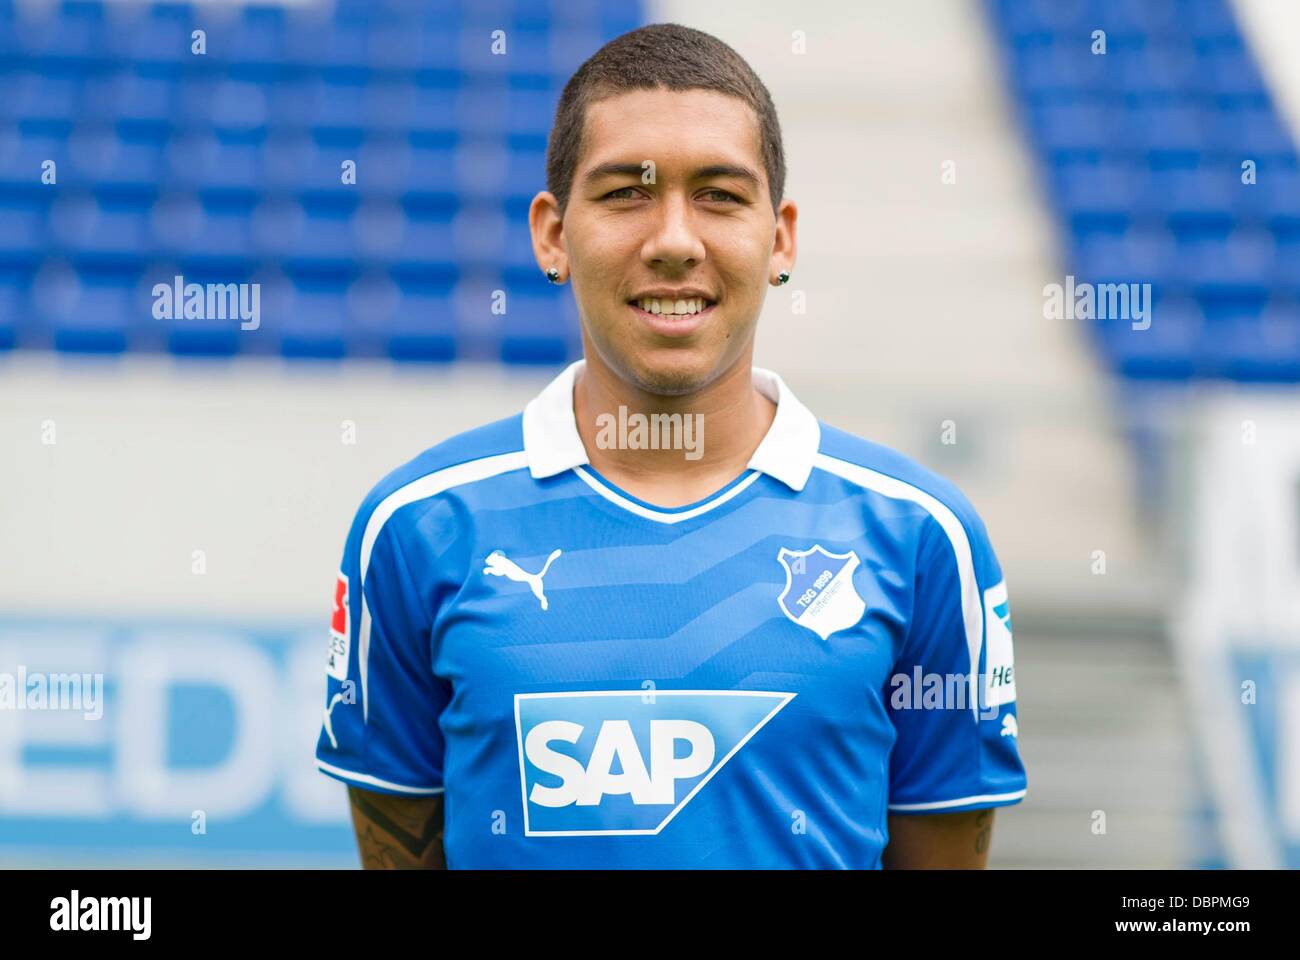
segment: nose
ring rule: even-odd
[[[648,266],[662,270],[681,271],[698,265],[705,259],[705,248],[694,223],[689,201],[686,197],[675,193],[666,193],[657,208],[655,221],[652,230],[643,247],[643,260]]]

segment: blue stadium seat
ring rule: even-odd
[[[243,8],[240,18],[234,22],[230,31],[228,48],[221,52],[231,63],[237,65],[259,65],[275,68],[284,60],[288,44],[288,18],[283,7],[273,5],[263,6],[251,5]]]
[[[382,135],[368,136],[356,152],[357,170],[356,189],[364,195],[375,194],[386,197],[400,196],[406,190],[413,166],[411,146],[405,136]]]
[[[1177,238],[1164,227],[1146,226],[1117,231],[1100,231],[1076,236],[1071,264],[1081,278],[1094,282],[1153,282],[1173,278],[1178,260]]]
[[[1239,46],[1217,46],[1200,54],[1197,72],[1207,78],[1211,89],[1217,94],[1243,97],[1265,97],[1267,89],[1254,58],[1248,51]]]
[[[178,85],[172,77],[145,74],[137,70],[121,69],[97,75],[87,85],[83,102],[81,119],[100,119],[107,123],[126,121],[142,124],[168,125],[175,114]]]
[[[273,131],[262,142],[262,153],[260,164],[264,179],[262,186],[264,193],[271,195],[296,194],[309,187],[313,179],[311,175],[315,167],[316,148],[311,136],[301,131]]]
[[[513,0],[343,0],[333,5],[128,4],[83,0],[22,7],[0,0],[0,346],[51,346],[66,350],[168,349],[183,356],[270,352],[307,357],[364,355],[433,361],[469,356],[531,363],[569,358],[577,351],[576,318],[538,278],[527,229],[527,204],[543,184],[546,140],[560,88],[574,67],[603,41],[640,23],[640,5],[611,0],[522,5]],[[268,276],[268,332],[232,331],[229,324],[198,321],[151,324],[137,285],[161,272],[196,282],[227,283]],[[455,292],[462,278],[495,274],[512,294],[523,291],[516,317],[465,324],[482,309]],[[1079,61],[1081,95],[1101,76],[1091,58]],[[1070,48],[1057,32],[1035,41],[1059,53]],[[43,162],[56,164],[57,183],[41,184]],[[505,30],[506,56],[492,52],[495,29]],[[193,30],[205,31],[206,53],[192,53]],[[344,162],[356,161],[356,183],[342,182]]]
[[[1148,188],[1138,201],[1141,210],[1164,218],[1177,230],[1212,223],[1224,228],[1232,223],[1234,215],[1235,190],[1241,185],[1230,169],[1195,166],[1162,169],[1148,179]]]
[[[454,106],[457,127],[463,136],[477,136],[484,137],[503,136],[510,131],[509,86],[504,82],[477,82],[463,85],[455,95]]]
[[[1169,97],[1200,92],[1205,86],[1205,77],[1200,71],[1202,66],[1191,43],[1178,37],[1159,42],[1149,42],[1141,46],[1122,48],[1109,52],[1103,57],[1089,55],[1104,70],[1098,86],[1104,86],[1114,94],[1142,97],[1164,96]]]
[[[175,66],[183,64],[189,65],[192,57],[193,31],[201,28],[187,5],[156,4],[147,6],[148,13],[129,25],[129,29],[118,36],[122,50],[134,63]]]
[[[30,8],[27,14],[18,18],[13,27],[18,48],[23,56],[34,61],[92,61],[100,56],[100,41],[103,35],[103,25],[99,5],[84,5],[61,8],[55,6]]]
[[[1256,169],[1256,180],[1254,184],[1242,184],[1234,196],[1235,206],[1243,218],[1253,218],[1268,223],[1281,230],[1300,229],[1300,170],[1289,166],[1261,165]]]
[[[501,358],[505,363],[551,365],[562,362],[572,351],[571,340],[573,325],[565,307],[568,301],[547,293],[537,295],[516,294],[509,299],[507,312],[501,319]]]
[[[339,277],[325,276],[295,282],[293,299],[284,315],[267,317],[268,330],[279,338],[281,355],[292,358],[336,359],[345,357],[347,332],[346,284]]]
[[[1266,299],[1272,284],[1273,261],[1275,253],[1272,237],[1267,232],[1254,230],[1236,230],[1225,236],[1214,234],[1187,237],[1180,241],[1179,258],[1184,282],[1193,288],[1200,299],[1225,299],[1257,301]]]
[[[1050,198],[1057,206],[1062,216],[1071,224],[1094,220],[1127,220],[1132,214],[1138,197],[1143,190],[1149,174],[1145,168],[1137,168],[1128,160],[1111,157],[1092,156],[1076,158],[1054,165],[1051,172],[1053,187]]]
[[[455,360],[458,354],[459,326],[457,321],[455,301],[448,293],[419,288],[402,291],[387,325],[385,345],[387,356],[400,361],[443,362]]]
[[[305,120],[315,130],[347,130],[358,131],[364,129],[370,120],[366,112],[367,85],[359,81],[355,82],[321,82],[311,85],[307,92]]]
[[[368,60],[371,68],[381,68],[413,73],[419,71],[444,71],[450,74],[460,70],[459,8],[440,17],[414,21],[406,19],[375,24],[368,37]]]
[[[1123,38],[1167,35],[1182,30],[1183,12],[1179,0],[1144,0],[1140,3],[1131,3],[1124,0],[1092,0],[1084,17],[1085,22],[1106,30],[1109,37]]]
[[[70,195],[64,194],[50,208],[49,221],[53,248],[63,255],[80,263],[108,261],[134,263],[147,254],[150,248],[151,235],[148,208],[141,198],[130,197],[100,201],[88,195]]]
[[[1294,155],[1294,144],[1275,112],[1271,109],[1247,104],[1207,111],[1206,116],[1212,142],[1218,148],[1236,154],[1239,160],[1243,157],[1260,160]]]
[[[398,262],[410,265],[431,264],[451,265],[457,261],[458,252],[456,245],[451,211],[421,206],[408,207],[404,227],[402,244],[394,259]]]
[[[1293,300],[1288,302],[1266,303],[1262,309],[1243,307],[1236,313],[1220,318],[1215,325],[1214,336],[1207,339],[1206,350],[1213,355],[1213,375],[1244,382],[1300,381],[1300,311]]]
[[[417,84],[409,94],[409,130],[413,135],[446,138],[451,138],[459,133],[459,117],[456,111],[457,87],[436,82],[437,77]]]
[[[549,76],[554,66],[554,41],[557,34],[549,29],[523,24],[511,23],[513,11],[506,9],[495,15],[485,8],[477,6],[467,13],[470,18],[461,34],[460,64],[469,83],[487,82],[492,79],[503,79],[512,75]],[[493,32],[504,29],[505,53],[499,53],[500,45],[494,45]]]
[[[1240,35],[1229,5],[1225,0],[1183,0],[1181,7],[1180,24],[1201,41],[1219,41],[1240,42]]]
[[[35,262],[36,252],[47,244],[48,208],[53,195],[30,191],[22,194],[0,194],[0,259],[6,267],[16,265],[24,260]]]
[[[354,199],[358,191],[356,186],[344,182],[344,163],[349,162],[356,163],[364,141],[358,129],[349,131],[318,132],[311,140],[311,154],[307,159],[307,166],[298,172],[301,182],[300,189],[323,193],[337,193]]]
[[[42,187],[53,192],[54,184],[43,184],[42,179],[45,163],[52,160],[56,183],[65,182],[70,170],[66,132],[43,131],[39,132],[21,131],[0,126],[0,184],[9,189],[19,191],[33,190]]]
[[[169,186],[195,192],[202,190],[240,190],[250,192],[260,191],[265,185],[262,166],[263,144],[259,139],[233,139],[210,133],[194,132],[180,136],[169,143],[166,150]]]
[[[424,142],[414,142],[408,155],[408,172],[406,188],[409,192],[446,196],[451,199],[455,194],[455,151],[451,146]]]
[[[1284,295],[1295,298],[1300,296],[1300,231],[1295,232],[1278,232],[1274,234],[1276,243],[1274,261],[1273,287]]]
[[[75,271],[65,263],[51,262],[41,269],[32,286],[32,305],[48,331],[54,348],[61,351],[85,353],[120,353],[127,348],[129,327],[133,319],[143,323],[140,315],[145,306],[135,302],[137,277],[127,273]]]
[[[239,316],[221,317],[218,312],[209,313],[205,296],[203,317],[176,316],[171,320],[150,320],[157,330],[161,330],[163,343],[168,351],[179,356],[220,357],[259,352],[256,347],[259,342],[274,343],[274,336],[270,333],[271,325],[263,308],[260,328],[256,330],[243,330]],[[206,290],[208,284],[223,285],[255,282],[250,273],[233,270],[226,264],[215,268],[198,262],[181,262],[173,265],[156,264],[146,273],[154,282],[171,283],[178,274],[185,284],[199,284]]]
[[[260,199],[250,218],[251,240],[250,253],[257,259],[276,262],[288,257],[296,250],[305,225],[305,214],[300,203],[294,198],[283,196],[273,196]]]
[[[1015,79],[1029,97],[1046,94],[1078,94],[1084,91],[1100,88],[1104,84],[1109,64],[1102,58],[1093,55],[1084,40],[1077,38],[1055,39],[1021,46],[1010,52]]]
[[[508,130],[512,135],[519,136],[533,135],[545,140],[549,132],[561,90],[548,85],[537,86],[514,84],[508,92],[507,117]]]
[[[284,56],[287,64],[299,67],[316,67],[340,71],[354,70],[359,71],[367,67],[369,60],[369,26],[365,20],[334,21],[304,12],[303,16],[298,17],[287,32]]]
[[[23,123],[27,121],[55,120],[71,123],[78,113],[83,86],[81,79],[73,73],[42,73],[29,70],[9,70],[3,77],[2,84],[6,93],[0,106],[1,116],[13,123]]]
[[[1075,102],[1031,106],[1031,122],[1037,131],[1041,147],[1049,153],[1063,151],[1105,150],[1114,143],[1114,131],[1122,122],[1122,113],[1112,107],[1104,106],[1096,102]]]
[[[501,256],[501,263],[509,270],[515,270],[529,277],[530,281],[540,282],[540,274],[533,251],[531,235],[525,215],[508,216],[506,239]]]
[[[362,91],[360,104],[361,124],[370,136],[397,136],[405,133],[410,127],[413,118],[416,87],[414,83],[403,80],[376,78],[365,84]]]
[[[206,201],[192,195],[175,195],[161,197],[150,212],[149,220],[155,250],[168,252],[185,264],[233,263],[248,260],[254,247],[251,220],[252,199],[240,197],[218,197]]]
[[[211,125],[219,132],[225,131],[235,133],[264,130],[268,121],[269,110],[264,86],[256,83],[229,80],[216,85],[212,92],[211,113]]]
[[[1225,0],[1156,0],[1141,4],[1110,0],[986,0],[1033,138],[1047,165],[1051,202],[1070,234],[1068,268],[1082,281],[1151,283],[1158,305],[1150,330],[1132,330],[1128,321],[1087,320],[1099,349],[1121,375],[1138,381],[1222,377],[1246,380],[1300,381],[1300,166],[1294,142],[1270,102],[1266,86]],[[1081,56],[1094,27],[1107,31],[1105,57]],[[1243,160],[1254,164],[1255,184],[1243,179]]]
[[[325,262],[344,264],[356,257],[360,251],[350,221],[357,204],[357,197],[326,198],[315,196],[304,199],[302,229],[290,259],[294,263],[310,262],[315,263]]]
[[[1103,352],[1122,375],[1139,380],[1186,380],[1198,373],[1197,341],[1206,322],[1194,300],[1156,302],[1149,329],[1133,329],[1132,321],[1110,320],[1097,322],[1094,327],[1101,339]]]
[[[20,323],[29,313],[27,300],[30,278],[23,272],[10,267],[0,270],[0,350],[11,350],[17,343]]]
[[[1200,105],[1188,102],[1146,102],[1129,105],[1124,114],[1122,137],[1150,153],[1198,153],[1206,148],[1208,137],[1204,113]]]

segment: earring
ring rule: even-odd
[[[791,274],[787,271],[781,271],[778,275],[777,280],[778,284],[784,284],[788,282],[790,278]]]
[[[546,275],[548,282],[555,284],[559,283],[559,270],[553,266],[546,270]]]

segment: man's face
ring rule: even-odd
[[[563,223],[563,242],[588,349],[624,380],[655,395],[680,395],[702,389],[748,353],[769,278],[781,268],[772,264],[777,222],[760,153],[758,121],[752,109],[741,100],[705,90],[675,92],[660,89],[629,92],[594,104],[586,112],[583,146]],[[793,247],[793,206],[787,234]]]

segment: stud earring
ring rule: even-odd
[[[559,270],[553,266],[546,270],[546,275],[548,282],[555,284],[559,283]]]
[[[788,282],[790,278],[791,274],[787,271],[781,271],[778,275],[777,280],[778,284],[784,284]]]

